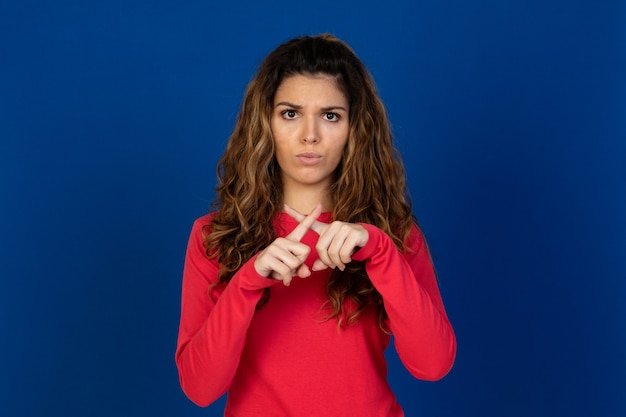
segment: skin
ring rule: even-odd
[[[347,141],[349,132],[349,107],[348,100],[339,88],[334,77],[320,75],[296,75],[284,79],[276,91],[270,123],[275,147],[275,156],[281,169],[281,173],[285,203],[304,213],[309,213],[320,200],[325,210],[330,209],[330,202],[327,196],[327,190],[333,178],[333,174],[341,160]]]
[[[326,223],[316,220],[310,224],[310,228],[320,236],[315,248],[319,256],[311,268],[315,271],[336,267],[343,271],[346,264],[350,262],[352,254],[367,243],[369,236],[368,232],[361,225],[337,221],[330,223]],[[291,216],[302,224],[304,222],[309,225],[309,218],[312,215],[307,216],[286,205],[284,210]]]
[[[281,170],[286,212],[300,223],[286,238],[278,238],[258,254],[254,264],[256,270],[260,275],[280,280],[288,287],[294,276],[305,278],[311,275],[311,270],[304,262],[312,249],[300,242],[309,229],[320,235],[315,248],[319,256],[312,266],[313,271],[334,268],[344,270],[354,252],[367,243],[369,236],[365,228],[360,225],[336,221],[329,224],[317,220],[322,211],[331,207],[327,192],[335,171],[341,160],[349,133],[349,109],[348,100],[339,88],[334,77],[323,74],[307,74],[287,77],[277,89],[270,123],[275,146],[276,158]]]

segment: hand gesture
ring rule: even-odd
[[[300,214],[298,221],[300,224],[287,236],[283,238],[277,238],[256,257],[254,264],[255,269],[259,275],[276,279],[282,281],[285,286],[289,286],[293,276],[297,276],[304,279],[312,274],[308,267],[304,262],[309,254],[311,250],[309,246],[300,242],[306,233],[316,221],[317,217],[321,214],[322,207],[319,203],[314,210],[308,215]]]
[[[313,219],[309,227],[314,231],[320,235],[316,248],[319,258],[314,263],[312,267],[313,271],[317,271],[329,268],[338,268],[343,271],[347,263],[351,262],[352,256],[358,249],[366,244],[369,239],[369,235],[366,229],[362,226],[357,224],[335,221],[329,224]],[[301,223],[308,222],[312,216],[307,216],[286,205],[285,206],[285,212]]]

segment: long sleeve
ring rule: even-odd
[[[274,281],[257,274],[253,266],[254,258],[248,261],[234,276],[215,302],[209,295],[210,286],[218,280],[218,260],[207,258],[203,244],[202,228],[211,220],[206,216],[194,222],[187,249],[183,277],[181,315],[177,347],[175,355],[181,386],[186,395],[197,405],[207,406],[221,396],[229,387],[237,370],[246,339],[246,334],[257,305],[265,288],[273,285]]]
[[[417,378],[427,380],[438,380],[447,374],[453,365],[456,353],[456,339],[451,325],[447,317],[437,283],[434,270],[426,244],[419,229],[414,225],[407,241],[409,249],[406,254],[400,252],[390,237],[377,227],[363,223],[369,234],[369,242],[352,257],[356,260],[365,261],[367,273],[375,287],[382,295],[396,349],[399,357],[411,374]]]

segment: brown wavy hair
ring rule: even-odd
[[[217,213],[205,232],[205,245],[208,256],[218,257],[220,266],[217,287],[224,287],[242,265],[276,238],[272,220],[283,209],[283,192],[279,165],[274,156],[274,144],[270,125],[275,93],[283,79],[294,75],[323,74],[335,77],[349,103],[349,134],[341,162],[337,168],[329,192],[332,203],[333,219],[348,222],[363,222],[377,226],[389,235],[399,249],[406,250],[405,241],[415,220],[411,213],[411,204],[406,185],[404,168],[399,154],[393,145],[391,131],[385,109],[378,95],[371,74],[348,45],[329,34],[295,38],[279,46],[264,59],[256,75],[248,85],[233,132],[217,168],[218,184],[216,188],[217,198],[211,209]],[[336,269],[332,271],[327,286],[328,319],[336,318],[339,325],[355,323],[367,305],[373,304],[377,308],[380,326],[385,330],[386,315],[382,299],[367,276],[363,263],[352,261],[343,272]],[[259,303],[259,308],[269,300],[268,288]]]

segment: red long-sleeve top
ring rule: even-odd
[[[211,222],[211,215],[205,215],[194,222],[188,245],[183,276],[181,317],[176,354],[176,360],[182,389],[193,402],[201,406],[207,406],[228,391],[225,416],[247,417],[270,416],[402,416],[403,412],[389,386],[384,352],[390,341],[390,336],[379,328],[376,307],[367,307],[355,325],[338,327],[336,320],[323,320],[327,311],[320,309],[327,298],[325,290],[330,270],[319,271],[304,279],[295,277],[288,288],[276,280],[260,276],[254,268],[254,257],[244,264],[214,302],[209,295],[209,288],[218,278],[218,261],[206,257],[202,228]],[[368,243],[354,254],[353,259],[365,262],[367,274],[383,299],[398,356],[411,374],[420,379],[435,380],[442,378],[451,368],[456,354],[456,339],[444,309],[430,257],[421,233],[415,225],[407,239],[408,251],[401,253],[389,236],[375,226],[363,224],[369,234]],[[281,212],[273,223],[278,236],[286,236],[298,225],[297,221]],[[310,230],[301,241],[313,248],[306,262],[310,268],[318,256],[314,248],[319,236]],[[255,309],[266,287],[271,287],[271,298],[261,309]],[[319,220],[329,222],[331,213],[323,213]]]

